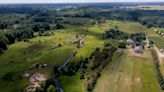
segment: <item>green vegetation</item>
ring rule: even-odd
[[[104,70],[101,78],[99,79],[95,89],[94,92],[98,92],[102,91],[103,92],[107,92],[110,90],[111,92],[115,92],[119,91],[124,92],[155,92],[164,92],[162,91],[161,91],[157,81],[156,75],[156,71],[153,65],[153,60],[152,60],[150,52],[148,51],[145,52],[144,55],[140,56],[136,56],[131,53],[133,52],[128,52],[126,49],[125,52],[121,55],[122,52],[117,53],[113,54],[115,55],[113,58],[113,63],[110,63]],[[151,75],[151,80],[150,78]]]
[[[156,44],[159,49],[164,49],[164,40],[163,42],[164,38],[157,35],[158,36],[151,36],[149,37],[150,39],[151,40]]]
[[[31,83],[30,79],[33,74],[38,73],[45,75],[45,81],[41,82],[41,87],[37,88],[37,92],[54,92],[61,89],[65,92],[88,92],[92,91],[97,92],[148,92],[163,92],[160,88],[156,75],[155,66],[150,52],[147,47],[143,54],[134,54],[133,49],[126,45],[126,39],[132,39],[135,43],[144,41],[147,35],[159,48],[164,48],[163,37],[159,37],[150,27],[155,27],[159,30],[163,30],[163,11],[133,10],[127,10],[129,9],[122,10],[119,6],[123,5],[93,4],[94,5],[78,4],[60,5],[56,5],[37,5],[34,7],[33,5],[21,6],[23,5],[13,6],[12,5],[0,6],[0,17],[2,18],[0,21],[0,91],[5,92],[16,92],[25,90]]]

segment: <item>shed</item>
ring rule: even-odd
[[[143,47],[141,46],[137,46],[134,48],[134,52],[137,53],[143,53]]]
[[[126,42],[127,45],[133,45],[134,43],[135,42],[131,39],[127,39]]]

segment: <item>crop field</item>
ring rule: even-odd
[[[122,31],[130,34],[133,33],[145,33],[149,35],[151,35],[155,33],[156,32],[154,32],[150,29],[144,26],[137,22],[133,22],[119,21],[110,21],[112,20],[108,21],[108,25],[112,26],[110,27],[115,27],[116,26]]]
[[[158,30],[164,32],[164,28],[155,28]]]
[[[124,52],[121,57],[118,53],[116,53],[114,58],[113,59],[113,63],[111,63],[104,69],[103,74],[100,79],[99,79],[94,91],[95,92],[133,92],[164,92],[162,91],[161,91],[157,81],[156,72],[154,67],[153,62],[151,58],[151,55],[149,51],[145,51],[144,54],[144,55],[137,56],[132,53],[128,51]],[[151,79],[150,77],[151,75]]]
[[[156,44],[159,49],[164,49],[164,40],[163,42],[164,38],[164,37],[156,36],[150,36],[149,38]]]

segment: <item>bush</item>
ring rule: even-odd
[[[126,48],[126,42],[124,40],[120,40],[118,44],[118,48]]]
[[[13,72],[10,72],[6,74],[0,79],[2,79],[6,81],[14,81],[15,78],[13,77],[15,77]]]

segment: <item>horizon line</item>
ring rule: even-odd
[[[8,2],[10,3],[0,3],[0,5],[5,4],[86,4],[99,3],[164,3],[164,1],[153,1],[139,2],[135,1],[137,2],[132,2],[126,1],[124,2],[42,2],[40,3],[36,2],[22,3],[21,2],[19,3],[20,2],[14,3],[10,2],[12,3]]]

